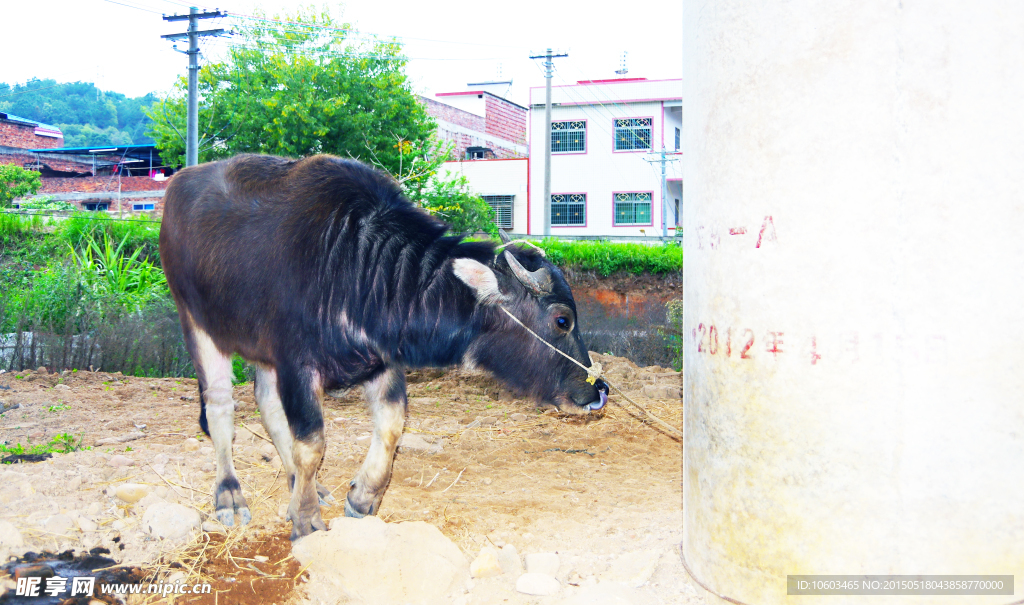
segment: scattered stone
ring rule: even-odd
[[[58,384],[54,386],[54,389],[60,391],[70,391],[71,389],[72,388],[67,385],[63,384]]]
[[[159,453],[154,456],[152,460],[154,465],[165,465],[169,463],[170,459],[169,455],[165,453]]]
[[[524,571],[522,562],[516,549],[512,544],[505,544],[498,553],[498,561],[502,571],[506,574],[512,577],[519,577]]]
[[[254,555],[253,559],[257,562],[264,563],[268,563],[269,561],[269,557],[262,555]]]
[[[192,529],[201,528],[201,518],[199,513],[195,510],[179,504],[163,502],[158,502],[149,507],[143,517],[142,527],[151,534],[157,537],[167,539],[176,539],[186,537]]]
[[[122,455],[113,455],[107,462],[108,465],[115,468],[122,468],[135,465],[135,461],[126,456]]]
[[[144,438],[146,435],[140,432],[134,432],[119,436],[101,439],[95,442],[95,446],[100,446],[124,443]]]
[[[538,596],[547,596],[552,595],[559,591],[560,585],[558,581],[550,575],[543,573],[525,573],[520,576],[516,582],[516,590],[521,593]]]
[[[170,494],[168,488],[163,485],[160,485],[155,488],[153,493],[157,496],[162,499],[167,499]]]
[[[207,446],[205,447],[200,448],[199,453],[204,456],[211,456],[214,452],[214,448],[212,447]]]
[[[484,578],[497,576],[502,574],[503,570],[499,562],[499,555],[497,550],[492,547],[486,546],[481,548],[480,553],[476,559],[470,565],[470,573],[473,578]]]
[[[602,575],[602,580],[620,583],[632,588],[639,588],[648,582],[656,570],[662,553],[655,550],[647,550],[623,554],[614,561],[608,571]]]
[[[22,535],[16,527],[8,521],[0,520],[0,553],[7,552],[22,548],[24,545]]]
[[[69,492],[77,491],[81,486],[83,480],[80,476],[76,476],[69,480],[67,484],[67,488]]]
[[[157,493],[150,492],[135,503],[137,509],[142,511],[146,510],[151,506],[164,500]]]
[[[526,563],[526,571],[529,573],[536,573],[545,574],[553,577],[557,575],[560,565],[559,556],[555,553],[532,553],[526,555],[525,559]]]
[[[514,422],[522,422],[528,419],[528,415],[521,413],[513,413],[508,418]]]
[[[644,396],[654,399],[680,399],[680,389],[678,385],[654,384],[644,385],[641,392]]]
[[[187,452],[193,452],[199,450],[200,446],[199,441],[195,438],[187,438],[182,445],[182,449]]]
[[[260,446],[259,451],[262,457],[266,461],[271,461],[273,457],[278,454],[276,447],[271,443],[264,443]]]
[[[63,514],[58,514],[46,518],[41,524],[42,528],[49,533],[58,534],[65,534],[71,530],[75,525],[75,523],[70,516]]]
[[[102,509],[101,503],[97,502],[93,502],[87,507],[86,514],[90,516],[95,516],[99,514]]]
[[[201,527],[204,532],[211,533],[226,533],[226,529],[223,525],[216,521],[211,519],[203,522]]]
[[[442,452],[443,447],[439,440],[436,442],[428,439],[422,435],[413,433],[403,433],[399,440],[398,445],[399,452],[419,451],[429,454],[437,454]]]
[[[502,548],[506,543],[501,534],[495,530],[487,534],[487,538],[494,546],[498,548]]]
[[[492,479],[488,477],[486,477],[482,480],[485,485],[491,485],[492,481]]]
[[[283,467],[283,463],[280,458],[281,457],[275,456],[271,461],[270,463],[272,468],[276,469],[280,469]]]
[[[128,525],[121,519],[116,519],[111,525],[112,528],[119,531],[125,529]]]
[[[337,601],[339,591],[351,600],[382,605],[412,604],[419,605],[442,602],[451,592],[464,586],[469,574],[469,564],[459,548],[432,525],[422,522],[405,522],[388,524],[373,515],[360,519],[340,517],[331,520],[331,531],[314,533],[294,543],[293,554],[302,566],[308,566],[312,579],[307,589],[311,595],[324,594],[326,600]]]
[[[97,530],[98,526],[96,522],[89,518],[85,516],[80,516],[75,519],[75,521],[81,531],[86,532],[92,532]]]
[[[217,466],[212,462],[206,462],[201,465],[200,470],[207,473],[215,472]]]
[[[477,417],[477,419],[481,425],[492,425],[496,423],[498,419],[492,416],[484,416],[480,417]]]
[[[148,495],[150,491],[148,487],[143,485],[132,483],[126,483],[116,487],[115,496],[126,503],[133,504],[141,500]]]

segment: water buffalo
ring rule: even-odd
[[[296,161],[272,156],[245,155],[181,170],[168,185],[160,237],[161,259],[198,378],[202,408],[199,423],[215,445],[217,468],[214,496],[217,518],[226,525],[248,522],[251,517],[233,466],[232,354],[237,353],[256,367],[255,397],[264,427],[272,438],[288,474],[292,493],[289,509],[293,539],[324,529],[318,501],[330,493],[314,479],[324,452],[323,391],[363,384],[375,426],[367,457],[350,485],[345,504],[346,515],[358,517],[376,513],[389,482],[396,444],[402,432],[407,405],[404,371],[409,368],[466,364],[488,370],[513,389],[576,414],[602,407],[607,399],[607,384],[586,382],[587,373],[528,334],[501,311],[502,305],[542,337],[589,368],[591,363],[578,329],[574,299],[561,271],[529,249],[510,248],[496,255],[492,242],[471,242],[446,234],[448,226],[407,201],[393,178],[356,161],[321,155]]]

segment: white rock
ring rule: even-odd
[[[524,571],[522,562],[515,547],[511,544],[506,544],[498,553],[498,560],[503,572],[513,577],[519,577]]]
[[[127,503],[133,504],[141,500],[149,494],[150,490],[148,486],[132,483],[126,483],[116,487],[115,496],[119,499]]]
[[[655,399],[680,399],[680,389],[679,385],[655,384],[643,386],[641,391],[643,395]]]
[[[560,585],[558,581],[550,575],[543,573],[525,573],[520,576],[516,582],[516,590],[521,593],[538,596],[547,596],[552,595],[559,591]]]
[[[66,534],[76,525],[69,515],[62,514],[58,514],[46,518],[41,524],[42,528],[49,533],[58,534]]]
[[[513,413],[508,418],[514,422],[523,422],[528,418],[526,414],[520,413]]]
[[[212,447],[206,446],[208,447],[204,447],[200,448],[199,453],[204,456],[211,456],[214,452],[214,448]]]
[[[67,484],[67,491],[72,492],[76,491],[82,486],[82,477],[76,476],[69,480]]]
[[[0,551],[12,551],[23,547],[24,543],[21,532],[10,522],[4,520],[0,520]]]
[[[226,530],[224,526],[218,522],[213,520],[208,520],[203,522],[201,526],[203,531],[209,533],[225,533]]]
[[[206,462],[201,465],[200,470],[204,472],[211,473],[216,471],[216,465],[212,462]]]
[[[648,582],[657,568],[662,553],[655,550],[647,550],[628,553],[622,555],[612,563],[608,571],[602,575],[602,580],[620,583],[633,588],[639,588]]]
[[[492,547],[486,546],[481,549],[479,554],[470,565],[470,572],[473,578],[484,578],[497,576],[502,574],[503,570],[499,562],[499,555],[497,550]]]
[[[165,453],[161,453],[154,456],[152,460],[153,465],[166,465],[170,460],[169,455]]]
[[[429,454],[437,454],[442,452],[443,448],[442,444],[438,441],[429,440],[425,437],[421,435],[413,433],[403,433],[399,440],[398,445],[399,452],[417,451]]]
[[[302,566],[308,565],[312,578],[306,589],[311,594],[332,595],[333,603],[341,593],[350,600],[378,605],[394,605],[403,604],[424,605],[443,602],[452,591],[463,586],[469,575],[469,564],[461,550],[435,527],[423,522],[407,522],[387,524],[374,515],[360,519],[340,517],[331,520],[331,531],[314,533],[294,543],[292,553]]]
[[[557,575],[560,565],[559,556],[555,553],[532,553],[525,556],[527,573],[539,573],[548,575],[553,577]]]
[[[136,464],[132,459],[126,456],[122,455],[113,455],[107,462],[108,465],[115,468],[122,468]]]
[[[101,503],[97,502],[92,502],[86,510],[86,514],[93,517],[99,514],[102,509]]]
[[[97,530],[98,526],[96,522],[89,518],[85,516],[78,516],[75,520],[80,530],[84,532],[92,532]]]
[[[153,493],[159,497],[163,499],[167,499],[170,493],[167,487],[163,486],[164,485],[159,485],[154,489]]]
[[[151,506],[159,502],[165,501],[159,495],[154,492],[146,495],[137,502],[136,503],[136,510],[143,511],[147,510]]]
[[[142,526],[147,532],[157,537],[168,539],[176,539],[186,537],[192,529],[201,528],[201,518],[199,513],[195,510],[179,504],[163,502],[158,502],[149,507],[143,517]]]
[[[199,442],[196,438],[188,438],[184,440],[182,445],[182,449],[187,452],[193,452],[199,450],[200,447]]]

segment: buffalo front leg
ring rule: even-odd
[[[294,491],[296,479],[296,468],[293,452],[293,436],[282,403],[278,386],[277,371],[272,367],[259,366],[256,371],[254,393],[263,426],[275,445],[287,475],[289,490]],[[328,488],[317,482],[316,487],[320,505],[329,506],[336,502]]]
[[[362,467],[350,484],[351,488],[345,501],[345,515],[351,517],[362,517],[376,514],[390,480],[395,449],[403,431],[407,406],[405,371],[400,368],[388,368],[380,375],[365,385],[365,391],[374,421],[374,430],[368,453]]]
[[[325,447],[322,408],[322,389],[319,376],[315,371],[278,368],[278,387],[282,407],[291,431],[291,459],[294,475],[292,494],[288,509],[288,513],[293,525],[291,539],[296,540],[315,531],[327,529],[320,512],[320,500],[317,490],[316,473],[321,463]],[[283,456],[281,446],[288,440],[279,435],[274,438]]]

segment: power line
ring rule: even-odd
[[[147,12],[157,14],[163,14],[158,11],[153,10],[146,8],[125,3],[114,0],[103,0],[105,1],[114,4]]]

